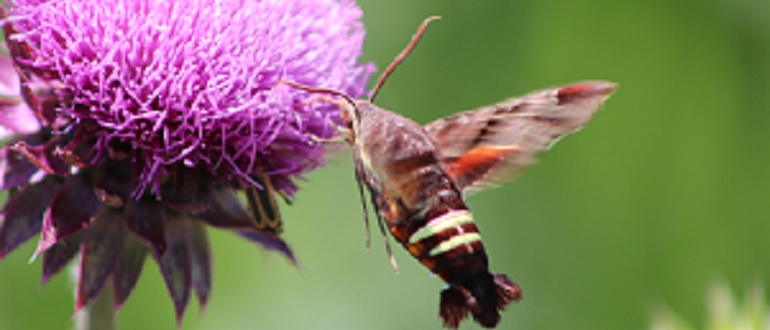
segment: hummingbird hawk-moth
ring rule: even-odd
[[[441,292],[439,314],[447,328],[457,328],[462,320],[470,315],[482,326],[492,328],[499,323],[501,310],[512,301],[521,299],[521,289],[504,274],[492,274],[488,269],[488,258],[477,227],[462,196],[470,191],[491,186],[515,175],[534,161],[536,155],[548,149],[556,140],[583,127],[618,86],[614,83],[601,81],[585,82],[539,91],[474,110],[458,113],[422,126],[407,118],[374,105],[373,101],[386,79],[416,45],[430,21],[439,17],[430,17],[423,22],[409,44],[393,61],[378,80],[368,100],[355,100],[340,91],[285,82],[289,85],[310,92],[338,96],[341,100],[325,99],[340,106],[343,127],[339,127],[341,136],[352,146],[357,181],[366,220],[367,214],[363,186],[367,187],[382,230],[385,225],[392,235],[410,254],[448,284]],[[385,235],[386,248],[391,252]]]

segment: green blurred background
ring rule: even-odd
[[[494,271],[507,274],[524,288],[524,300],[507,308],[499,329],[642,329],[650,326],[651,311],[665,305],[699,326],[705,317],[704,299],[711,282],[724,280],[739,293],[758,280],[767,286],[770,273],[770,147],[770,0],[526,1],[360,0],[368,33],[363,60],[375,62],[381,70],[406,43],[422,19],[433,14],[445,17],[432,25],[418,48],[392,78],[378,100],[381,107],[395,110],[423,123],[446,115],[538,89],[588,79],[608,79],[622,86],[586,130],[561,142],[515,183],[473,196],[469,201],[483,234]],[[181,329],[440,329],[437,308],[441,282],[400,249],[395,252],[402,272],[393,273],[376,230],[371,250],[364,249],[365,234],[349,153],[344,151],[326,167],[309,175],[292,207],[283,207],[287,238],[302,261],[301,273],[276,254],[265,253],[227,232],[212,231],[215,260],[214,294],[204,314],[192,302]],[[0,263],[0,329],[71,329],[72,289],[67,276],[59,276],[40,290],[40,262],[26,264],[36,245],[32,241]],[[138,288],[118,316],[121,329],[176,329],[172,305],[154,262],[148,262]],[[466,321],[462,329],[477,329],[476,325]]]

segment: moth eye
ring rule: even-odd
[[[352,119],[349,111],[345,110],[341,111],[341,118],[345,126],[349,127],[349,129],[352,125]]]

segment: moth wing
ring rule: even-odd
[[[615,83],[599,81],[581,83],[538,91],[475,110],[463,112],[437,120],[425,126],[425,130],[434,140],[443,167],[463,192],[470,192],[488,187],[514,177],[529,165],[533,164],[538,154],[550,148],[558,139],[579,129],[588,122],[617,87]]]

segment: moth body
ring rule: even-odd
[[[448,327],[456,328],[461,320],[470,313],[479,323],[487,327],[494,327],[499,321],[499,311],[512,300],[520,299],[520,288],[504,275],[492,275],[488,269],[488,260],[479,232],[472,215],[462,198],[462,193],[440,162],[439,152],[433,140],[422,126],[405,117],[377,107],[366,101],[356,101],[355,114],[349,124],[352,139],[348,141],[352,146],[358,174],[370,192],[375,209],[382,217],[392,235],[409,253],[449,285],[442,293],[440,313]]]

